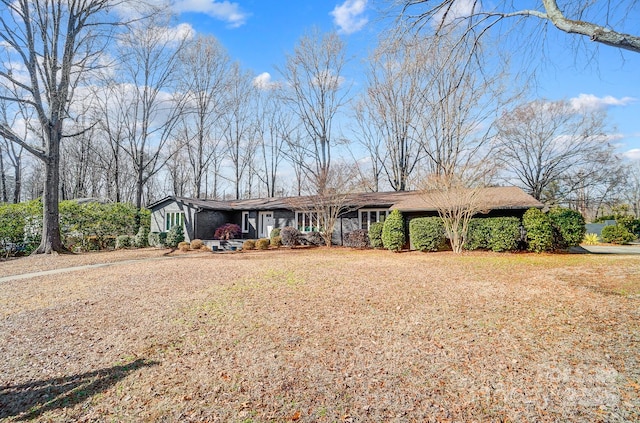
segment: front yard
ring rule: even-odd
[[[640,420],[640,256],[499,254],[487,253],[400,253],[323,248],[226,254],[174,253],[175,258],[133,262],[0,283],[0,420],[79,421],[187,421],[255,422],[272,421],[405,421],[627,422]],[[148,249],[128,256],[126,252],[67,257],[27,258],[0,263],[0,277],[41,270],[132,258],[162,257],[164,251]]]

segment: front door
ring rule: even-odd
[[[271,230],[272,230],[274,225],[274,221],[273,212],[259,212],[258,233],[258,238],[269,238]]]

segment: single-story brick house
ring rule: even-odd
[[[183,224],[186,240],[200,239],[207,240],[213,239],[216,228],[226,223],[233,223],[241,226],[243,239],[268,238],[272,229],[288,226],[297,227],[302,233],[315,230],[317,223],[317,215],[313,210],[312,197],[269,198],[227,201],[194,199],[174,196],[170,196],[147,206],[151,211],[151,232],[167,232],[174,224]],[[334,243],[341,245],[345,234],[357,229],[368,229],[371,223],[383,221],[392,210],[399,209],[408,220],[417,217],[437,215],[437,211],[424,192],[411,191],[409,192],[383,192],[350,194],[346,202],[349,206],[347,211],[341,215],[336,224],[333,236]],[[482,216],[488,217],[507,216],[521,217],[528,208],[542,208],[543,204],[517,187],[490,187],[483,189],[480,197],[482,201]]]

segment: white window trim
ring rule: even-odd
[[[184,225],[185,219],[185,213],[183,212],[166,212],[165,215],[165,220],[164,231],[166,232],[173,226],[177,224],[181,224]]]
[[[249,233],[249,211],[243,211],[242,214],[242,221],[241,219],[242,224],[241,229],[242,229],[242,233]]]
[[[385,221],[389,214],[390,214],[391,210],[382,208],[377,208],[373,209],[358,209],[359,228],[363,228],[363,221],[362,216],[365,211],[367,214],[367,222],[365,230],[369,230],[371,223],[380,222],[380,213],[383,212],[385,213]],[[375,212],[376,219],[375,222],[369,219],[369,213]]]
[[[319,219],[317,211],[295,211],[295,227],[302,233],[314,232],[312,231],[314,230],[308,231],[304,229],[308,227],[314,229],[319,230]],[[299,219],[299,215],[303,215],[302,222],[302,228],[298,225]],[[312,216],[313,213],[316,217],[315,222]]]

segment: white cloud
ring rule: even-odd
[[[580,95],[569,100],[572,107],[576,110],[596,110],[603,109],[614,106],[625,106],[637,100],[631,97],[616,98],[611,96],[598,97],[592,94],[580,94]]]
[[[253,80],[253,85],[260,89],[267,90],[275,88],[279,86],[278,82],[273,82],[271,74],[267,72],[263,72],[257,76]]]
[[[334,23],[338,26],[341,33],[348,34],[354,33],[362,29],[367,24],[368,20],[367,18],[362,16],[367,6],[367,0],[346,0],[343,4],[336,6],[330,14],[334,17]]]
[[[182,23],[174,27],[165,28],[159,27],[158,29],[162,34],[166,41],[177,41],[185,39],[192,39],[195,35],[195,31],[191,25],[187,23]]]
[[[622,154],[625,156],[625,157],[631,160],[640,160],[640,148],[635,148],[637,149],[632,149]]]
[[[173,10],[179,13],[184,13],[189,12],[206,14],[216,19],[224,21],[234,28],[239,27],[246,23],[249,14],[242,11],[239,4],[227,1],[203,0],[177,0],[173,5]]]
[[[443,24],[447,25],[453,23],[455,20],[471,16],[474,12],[479,10],[481,7],[477,0],[456,0],[451,4],[443,8],[433,15],[432,26],[437,27]]]

